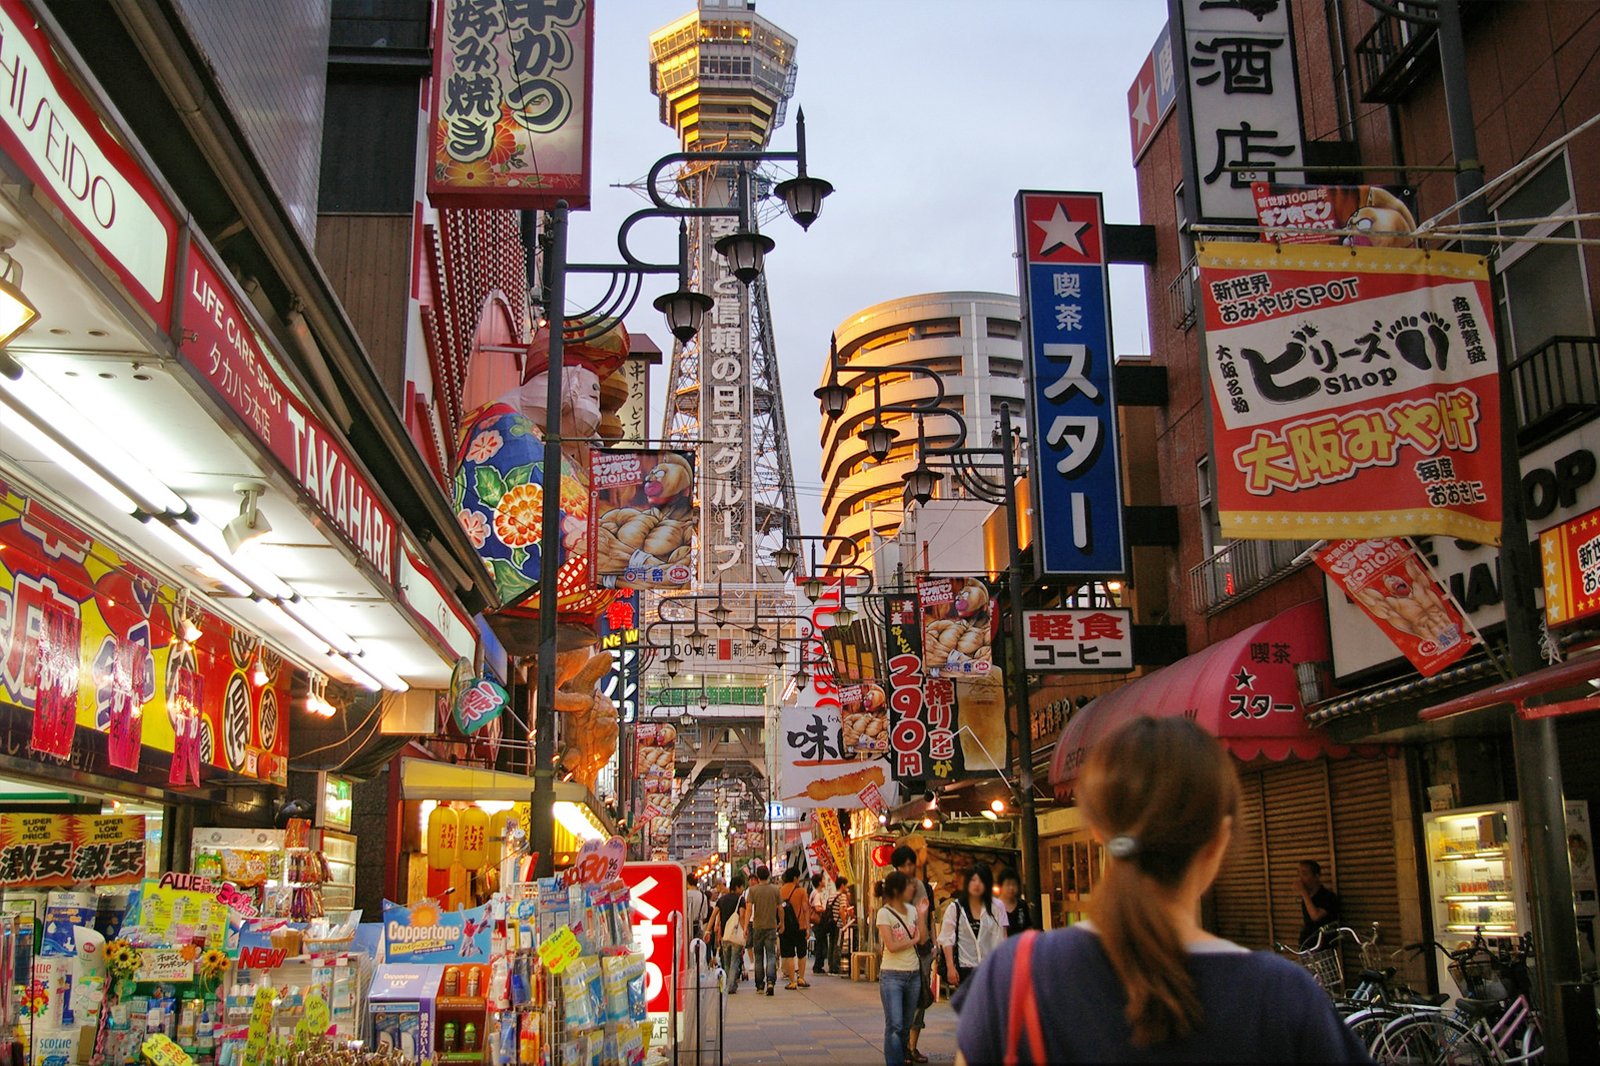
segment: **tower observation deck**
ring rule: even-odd
[[[698,568],[702,586],[721,582],[732,589],[783,582],[769,558],[786,531],[799,533],[796,497],[765,275],[746,286],[738,281],[712,245],[737,227],[734,218],[690,219],[689,254],[692,286],[715,300],[696,339],[674,346],[662,436],[697,448],[701,522]],[[651,89],[659,99],[661,121],[678,133],[683,150],[762,150],[783,120],[794,87],[796,39],[755,13],[753,0],[699,0],[697,9],[650,36]],[[679,196],[696,206],[726,206],[734,202],[743,163],[729,162],[687,167],[677,175]],[[760,197],[768,183],[756,174],[752,183]]]

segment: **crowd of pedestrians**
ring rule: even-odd
[[[855,938],[856,920],[853,888],[844,877],[830,880],[819,874],[805,881],[797,869],[786,870],[775,885],[769,867],[758,866],[750,879],[736,873],[726,887],[703,894],[695,878],[690,876],[686,908],[696,933],[716,954],[725,973],[729,994],[736,994],[742,982],[753,979],[757,995],[776,995],[780,960],[786,990],[809,988],[807,965],[813,974],[842,974],[841,958],[846,958]],[[703,920],[697,924],[692,916],[703,911]]]

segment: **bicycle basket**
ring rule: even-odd
[[[1328,947],[1308,952],[1303,958],[1304,964],[1318,984],[1332,996],[1343,992],[1344,980],[1340,953],[1337,947]]]
[[[1503,1000],[1510,997],[1507,984],[1501,977],[1495,958],[1487,952],[1480,951],[1463,959],[1451,962],[1448,967],[1451,976],[1464,994],[1473,999],[1488,999]]]

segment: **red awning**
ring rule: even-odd
[[[1057,796],[1065,802],[1072,792],[1082,761],[1093,744],[1120,724],[1137,716],[1187,716],[1221,739],[1239,760],[1264,757],[1275,761],[1343,753],[1346,749],[1328,742],[1324,733],[1313,732],[1306,723],[1295,672],[1295,663],[1325,662],[1331,657],[1326,618],[1321,601],[1308,601],[1092,701],[1069,720],[1056,747],[1049,780]]]

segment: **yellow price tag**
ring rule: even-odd
[[[540,944],[538,951],[541,962],[548,971],[559,976],[581,953],[581,944],[570,926],[563,925],[557,932]]]
[[[156,1066],[193,1066],[193,1060],[170,1038],[161,1033],[146,1039],[141,1046],[141,1052],[145,1060]]]
[[[313,1040],[326,1035],[331,1023],[329,1008],[320,990],[313,990],[306,998],[303,1016],[296,1026],[296,1040],[303,1043],[302,1036],[307,1040]]]
[[[260,1066],[265,1055],[273,1012],[273,995],[270,988],[263,986],[257,989],[253,1003],[243,1058],[243,1066]]]

